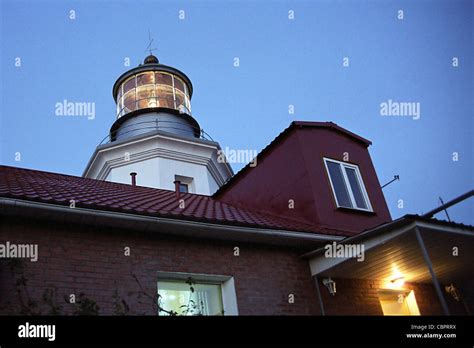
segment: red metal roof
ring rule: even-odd
[[[74,200],[76,207],[107,211],[113,211],[132,214],[206,222],[218,224],[237,225],[248,227],[309,232],[325,234],[343,234],[336,231],[317,229],[310,224],[264,213],[258,213],[238,208],[210,197],[196,194],[182,193],[180,197],[185,203],[185,208],[180,208],[178,199],[174,191],[122,184],[56,173],[6,166],[0,166],[0,197],[47,203],[56,205],[69,206],[70,200]]]

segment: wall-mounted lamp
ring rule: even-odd
[[[460,298],[459,293],[457,289],[452,282],[450,285],[446,286],[445,287],[446,292],[450,294],[455,300],[459,302]]]
[[[330,294],[330,295],[335,296],[336,292],[336,282],[334,281],[330,278],[327,278],[323,279],[323,285],[325,285],[327,287]]]

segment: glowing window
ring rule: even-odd
[[[156,72],[155,75],[156,80],[156,84],[160,84],[165,85],[172,86],[173,84],[171,75],[159,72]]]
[[[135,89],[133,89],[128,92],[128,93],[125,94],[123,99],[124,101],[124,109],[128,112],[132,111],[136,109],[136,96]]]
[[[207,316],[212,315],[223,315],[223,304],[220,284],[202,283],[196,283],[189,281],[177,281],[158,281],[158,315],[163,316],[175,315],[194,316],[203,315]]]
[[[155,94],[155,90],[154,85],[145,85],[147,86],[142,86],[137,88],[137,94],[138,108],[156,107]]]
[[[129,79],[123,84],[123,92],[124,94],[131,90],[132,89],[136,87],[136,81],[135,76],[134,76]]]
[[[153,84],[155,83],[154,74],[153,72],[144,72],[146,73],[138,74],[137,77],[137,86],[141,86],[146,85]]]
[[[176,102],[176,109],[179,109],[180,107],[185,105],[185,94],[179,90],[175,90]]]
[[[178,79],[180,78],[175,77],[174,80],[174,84],[175,88],[176,88],[184,93],[186,91],[185,89],[185,85],[182,80]]]
[[[146,71],[130,77],[121,84],[117,91],[117,116],[120,117],[132,111],[154,107],[163,107],[178,110],[181,112],[191,114],[191,107],[189,97],[186,85],[183,80],[169,73],[163,72]]]
[[[157,85],[156,88],[156,95],[158,98],[159,106],[162,107],[170,108],[174,109],[175,108],[174,103],[173,91],[172,87],[163,85]]]

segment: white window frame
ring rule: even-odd
[[[369,212],[374,212],[369,198],[358,166],[353,164],[324,157],[323,159],[324,161],[326,171],[328,176],[335,201],[338,208],[352,209],[357,210]],[[362,195],[367,205],[367,209],[357,207],[353,192],[353,189],[348,178],[345,170],[341,167],[341,172],[347,189],[350,201],[351,201],[352,207],[347,207],[339,205],[336,193],[329,170],[327,162],[332,162],[340,165],[340,166],[349,168],[355,170],[357,180],[362,192]]]
[[[178,272],[157,272],[157,286],[160,281],[178,281],[180,282],[185,281],[190,278],[197,283],[204,283],[220,285],[221,289],[222,303],[224,312],[224,316],[238,316],[238,310],[234,279],[233,276],[205,274],[201,274]]]

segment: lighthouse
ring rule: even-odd
[[[105,140],[96,148],[83,173],[84,177],[114,182],[194,193],[206,195],[211,195],[233,175],[232,169],[226,161],[222,161],[222,152],[219,144],[203,131],[192,112],[191,101],[193,94],[193,86],[188,76],[178,69],[160,63],[157,57],[151,54],[140,65],[125,72],[115,81],[112,92],[116,105],[115,119]]]

